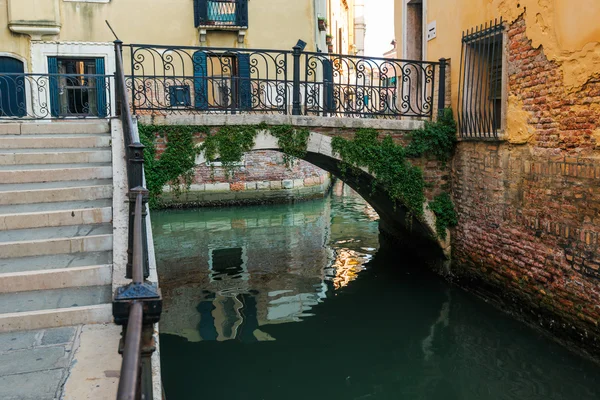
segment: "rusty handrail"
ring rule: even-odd
[[[117,400],[152,399],[152,384],[148,384],[145,379],[152,374],[141,370],[150,366],[149,360],[155,349],[153,334],[155,324],[160,318],[162,307],[162,298],[156,285],[146,280],[149,276],[148,257],[148,247],[145,221],[148,192],[144,186],[143,153],[144,146],[137,139],[128,97],[122,57],[122,42],[118,40],[115,42],[116,64],[116,96],[122,124],[127,157],[127,170],[129,194],[129,213],[128,254],[127,277],[131,278],[131,283],[116,290],[113,302],[113,315],[116,323],[124,327],[120,345],[120,351],[123,357],[117,395]],[[142,358],[148,359],[145,363]]]

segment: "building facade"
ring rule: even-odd
[[[454,0],[441,2],[428,0],[396,0],[396,35],[399,57],[426,60],[448,59],[451,79],[447,104],[452,107],[458,126],[459,141],[453,163],[453,196],[460,217],[453,245],[453,271],[467,284],[501,293],[509,305],[517,304],[530,322],[539,323],[561,335],[582,341],[587,349],[596,352],[600,346],[600,311],[597,306],[600,302],[600,221],[598,214],[600,207],[600,57],[600,3],[594,0],[582,0],[575,5],[567,0],[544,1],[528,0]]]

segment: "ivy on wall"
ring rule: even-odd
[[[366,168],[369,173],[374,176],[375,183],[383,188],[393,201],[399,201],[407,207],[410,213],[419,218],[423,217],[423,205],[425,201],[424,190],[424,181],[421,169],[412,165],[407,161],[404,147],[393,142],[391,136],[386,136],[380,141],[378,132],[373,129],[360,129],[355,134],[354,138],[350,140],[337,136],[332,139],[332,150],[339,155],[346,165],[342,165],[343,171],[349,167],[357,169]]]
[[[284,154],[284,161],[289,166],[298,158],[303,158],[306,154],[310,131],[304,128],[300,129],[288,125],[270,126],[263,124],[252,126],[223,126],[211,133],[208,127],[190,126],[160,126],[139,124],[140,139],[146,147],[144,156],[147,186],[150,193],[150,204],[152,208],[161,207],[160,198],[164,186],[169,185],[176,196],[188,188],[193,180],[196,156],[203,152],[207,161],[213,162],[218,160],[229,173],[233,172],[245,153],[251,151],[254,146],[256,137],[260,131],[267,130],[277,139],[279,148]],[[445,110],[436,122],[426,122],[424,128],[408,133],[408,146],[397,145],[389,135],[380,140],[379,133],[373,129],[359,129],[351,141],[338,136],[332,138],[332,150],[342,158],[341,169],[365,169],[375,177],[374,184],[380,185],[392,199],[405,205],[411,214],[419,219],[423,219],[425,198],[424,192],[425,184],[421,169],[407,161],[407,157],[431,156],[445,162],[450,159],[456,142],[456,126],[451,110]],[[446,228],[457,225],[457,217],[449,194],[443,192],[427,205],[436,214],[436,231],[439,238],[446,239]],[[165,151],[157,158],[155,143],[156,135],[167,138]],[[196,147],[193,138],[195,133],[207,134],[204,142]]]
[[[194,177],[194,168],[199,149],[195,145],[193,139],[194,133],[207,131],[203,127],[181,126],[147,125],[139,124],[138,129],[141,143],[145,145],[144,154],[144,165],[146,181],[146,185],[150,195],[149,203],[152,208],[160,207],[160,199],[165,185],[169,185],[174,194],[178,196],[191,185]],[[163,153],[157,159],[156,140],[156,134],[166,139],[166,147]]]
[[[409,143],[406,148],[406,154],[410,157],[433,156],[439,160],[445,162],[451,158],[456,142],[456,138],[457,126],[450,109],[445,109],[435,122],[425,122],[425,126],[420,129],[414,130],[408,133],[408,139]]]
[[[428,204],[428,208],[433,211],[436,217],[436,232],[439,238],[445,240],[447,235],[446,230],[447,228],[456,226],[458,223],[458,218],[451,198],[448,193],[444,192],[434,198],[434,200]]]

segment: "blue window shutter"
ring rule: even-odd
[[[242,26],[247,27],[248,25],[248,0],[236,0],[236,25],[238,26]]]
[[[27,109],[27,105],[25,99],[25,81],[23,76],[17,76],[13,77],[5,76],[0,76],[0,116],[17,116],[22,117],[26,115]],[[9,57],[0,57],[0,73],[13,73],[24,74],[24,67],[22,61]]]
[[[97,107],[98,117],[102,118],[107,116],[107,112],[106,91],[107,87],[105,77],[96,77],[97,103]],[[105,63],[104,58],[96,58],[96,74],[101,75],[105,75]]]
[[[240,108],[243,110],[250,110],[252,107],[252,86],[251,82],[250,59],[250,54],[237,54],[238,64],[238,73],[239,85],[238,85]]]
[[[193,56],[194,74],[194,104],[197,109],[208,109],[208,89],[207,66],[207,54],[201,51],[196,51]]]
[[[58,117],[60,113],[59,85],[59,78],[56,76],[49,76],[50,96],[50,105],[51,115],[54,117]],[[57,57],[48,57],[48,70],[49,74],[58,74],[58,68]]]
[[[327,112],[335,112],[334,100],[333,79],[333,68],[332,61],[328,59],[323,59],[323,76],[324,98],[324,110]]]
[[[195,28],[205,24],[208,18],[208,0],[194,0],[194,14]]]

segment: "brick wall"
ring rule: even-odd
[[[453,237],[454,272],[461,278],[460,282],[473,288],[501,294],[503,305],[513,305],[531,323],[539,323],[563,337],[577,340],[593,353],[600,356],[600,251],[600,164],[593,133],[600,123],[600,82],[589,82],[581,88],[568,90],[564,87],[562,73],[559,65],[546,59],[542,47],[534,49],[525,34],[525,22],[521,17],[508,30],[509,71],[509,96],[516,96],[528,114],[527,125],[533,136],[524,145],[507,142],[460,142],[453,163],[453,192],[460,220]]]
[[[224,182],[237,183],[267,181],[273,181],[293,179],[319,178],[327,173],[321,169],[307,162],[300,160],[289,167],[285,165],[282,153],[274,151],[254,151],[245,154],[241,165],[235,169],[232,177],[227,176],[225,169],[217,166],[213,167],[203,164],[196,166],[195,184]]]

